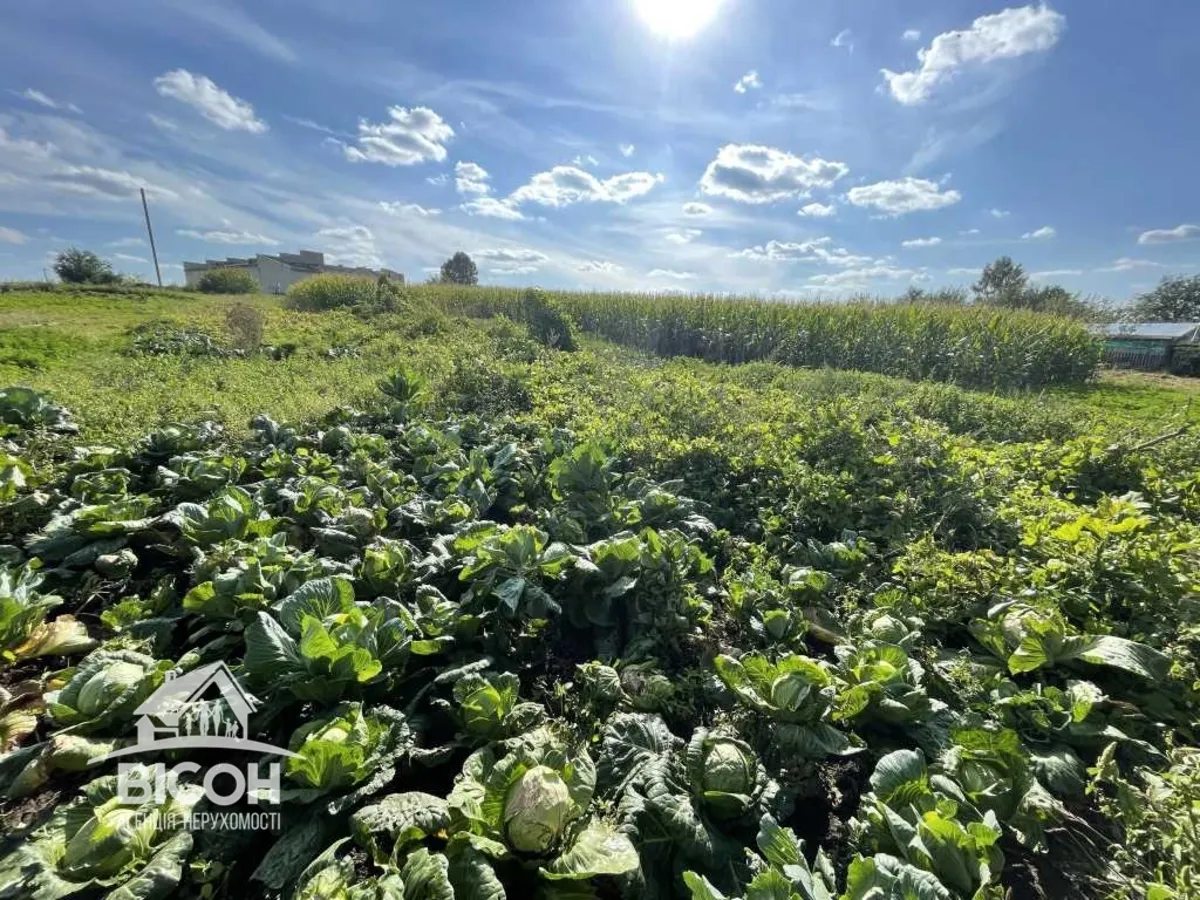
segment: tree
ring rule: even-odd
[[[476,264],[466,253],[458,251],[442,265],[440,281],[445,284],[474,285],[478,284],[478,270]]]
[[[1200,275],[1165,277],[1156,288],[1138,297],[1134,305],[1135,317],[1140,321],[1177,322],[1200,322]]]
[[[103,260],[93,252],[72,247],[58,253],[53,267],[55,272],[63,282],[74,284],[113,284],[121,279],[114,273],[109,263]]]
[[[1012,307],[1023,306],[1022,300],[1027,291],[1028,279],[1023,267],[1005,255],[985,267],[978,282],[972,288],[978,302],[1001,306]]]

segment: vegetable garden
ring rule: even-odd
[[[1183,425],[1135,427],[1039,399],[992,397],[954,387],[761,363],[730,367],[644,356],[574,338],[554,300],[482,293],[440,294],[442,310],[481,315],[506,304],[514,322],[426,321],[403,344],[412,363],[371,373],[373,392],[308,421],[284,424],[262,414],[244,431],[205,421],[159,426],[137,440],[101,445],[51,391],[0,390],[0,828],[0,897],[247,897],[345,898],[660,897],[825,899],[1197,896],[1200,672],[1200,448]],[[287,749],[277,803],[246,797],[234,808],[278,811],[277,828],[190,830],[181,822],[215,804],[187,778],[170,797],[132,802],[118,793],[116,751],[134,747],[137,708],[169,680],[222,661],[256,700],[249,738]],[[782,333],[835,321],[916,335],[933,310],[858,317],[800,307],[755,318],[756,305],[598,298],[564,312],[579,329],[667,354],[735,361],[781,356]],[[1032,315],[977,322],[1030,350],[1013,384],[1079,380],[1086,364],[1063,359],[1060,376],[1030,374],[1074,340],[1072,327]],[[1000,350],[986,363],[951,363],[944,380],[994,385]],[[196,355],[190,341],[177,362],[201,372],[257,362]],[[332,372],[377,364],[369,344],[360,356],[326,362]],[[646,323],[651,303],[681,324],[667,333]],[[129,757],[144,766],[193,760],[185,752]],[[862,363],[863,369],[933,365],[914,350],[902,363]],[[285,365],[317,367],[318,351],[301,346]],[[755,328],[763,340],[734,359],[735,342]],[[202,766],[229,759],[224,751],[193,755]],[[383,316],[370,329],[400,327],[401,317]]]

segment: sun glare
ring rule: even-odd
[[[634,0],[640,16],[651,29],[662,36],[675,40],[681,40],[691,38],[709,24],[716,17],[723,0]]]

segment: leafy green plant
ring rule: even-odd
[[[27,565],[15,570],[0,566],[0,669],[17,662],[44,656],[59,656],[86,652],[97,644],[89,635],[85,625],[72,616],[66,615],[47,621],[47,613],[63,603],[62,597],[40,592],[45,576],[35,568]]]
[[[204,795],[200,785],[184,786],[161,806],[149,801],[139,804],[123,803],[117,792],[117,776],[106,776],[86,784],[81,797],[57,808],[49,820],[0,861],[0,894],[51,900],[89,889],[105,889],[111,897],[163,897],[180,883],[186,859],[193,845],[193,836],[181,823]]]

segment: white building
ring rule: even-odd
[[[205,273],[214,269],[231,268],[247,271],[258,283],[262,291],[269,293],[283,293],[293,284],[311,275],[329,273],[361,276],[375,278],[385,274],[392,281],[404,283],[404,275],[386,268],[378,270],[325,264],[324,253],[302,250],[296,254],[282,253],[275,255],[260,254],[249,258],[228,258],[224,260],[207,260],[203,263],[183,262],[186,284],[193,288]]]

